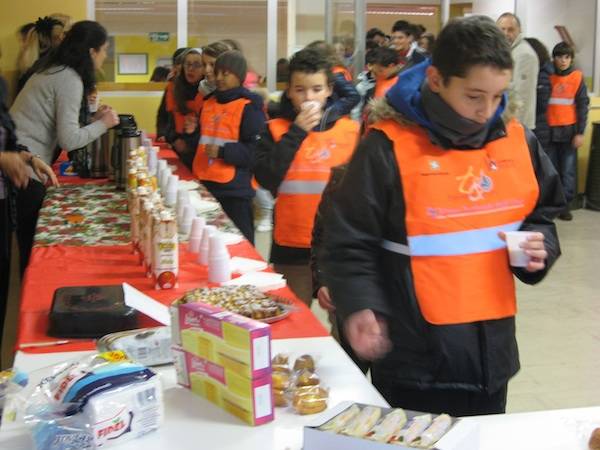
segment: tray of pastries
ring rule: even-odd
[[[249,318],[267,323],[271,323],[279,321],[287,317],[294,309],[290,301],[281,297],[271,296],[262,292],[254,286],[250,285],[243,285],[239,286],[225,286],[213,288],[199,288],[186,292],[179,303],[188,303],[199,302],[219,307],[231,312],[239,314]]]

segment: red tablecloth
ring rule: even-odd
[[[47,336],[48,316],[54,292],[57,288],[67,286],[106,285],[126,282],[166,305],[188,290],[207,285],[207,269],[196,262],[196,256],[187,252],[186,245],[182,244],[180,248],[180,265],[179,288],[169,290],[155,290],[151,279],[146,277],[137,255],[133,255],[131,245],[81,247],[60,245],[34,248],[25,275],[22,288],[17,343],[17,350],[21,344],[52,341],[57,338]],[[327,336],[328,332],[312,313],[292,292],[288,287],[272,293],[291,300],[296,309],[289,317],[272,325],[272,335],[274,339]],[[72,340],[67,344],[56,346],[23,349],[28,352],[41,353],[64,351],[92,350],[96,347],[92,340]],[[177,173],[181,179],[193,179],[192,175],[180,162],[173,150],[161,149],[160,157],[177,166]],[[250,243],[244,240],[242,243],[228,247],[231,255],[258,259],[262,259]],[[82,184],[86,182],[106,184],[107,180],[88,180],[77,177],[66,177],[65,183]],[[148,317],[141,325],[145,326],[157,325]]]

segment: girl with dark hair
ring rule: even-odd
[[[116,112],[106,105],[101,106],[92,118],[92,123],[80,127],[80,118],[88,115],[87,97],[95,88],[95,71],[101,68],[106,56],[108,44],[106,31],[98,22],[82,21],[74,24],[60,45],[35,65],[35,72],[17,97],[10,111],[12,117],[16,125],[16,133],[18,142],[49,165],[56,159],[55,150],[57,146],[68,151],[72,151],[83,147],[95,140],[119,122]],[[21,255],[21,269],[25,268],[31,248],[38,214],[45,192],[43,184],[32,179],[26,190],[20,193],[17,205],[19,216],[19,243]]]
[[[203,94],[199,92],[199,85],[204,76],[204,72],[202,60],[202,51],[192,48],[185,52],[183,58],[182,69],[173,82],[167,88],[165,101],[166,109],[169,114],[168,123],[165,135],[166,139],[173,147],[184,164],[191,169],[199,137],[199,118],[203,103]]]

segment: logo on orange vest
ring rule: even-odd
[[[331,156],[331,151],[335,149],[336,145],[334,142],[330,141],[321,146],[317,147],[310,147],[306,149],[305,157],[310,163],[315,163],[329,159]]]
[[[470,201],[478,201],[484,199],[484,193],[490,192],[493,188],[493,180],[481,169],[478,176],[474,174],[473,166],[469,166],[466,174],[455,178],[459,181],[458,191],[463,194],[466,194]]]
[[[434,160],[430,160],[429,162],[429,166],[431,170],[439,170],[440,168],[440,164],[438,161]]]

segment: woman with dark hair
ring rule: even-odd
[[[150,82],[166,82],[170,73],[170,69],[168,67],[164,66],[157,66],[153,71],[153,72],[151,76]]]
[[[199,92],[199,85],[204,76],[201,51],[193,48],[186,51],[183,56],[182,69],[167,90],[165,101],[166,107],[169,117],[165,135],[166,139],[172,146],[178,154],[182,162],[191,169],[199,137],[199,118],[203,103],[203,94]]]
[[[543,43],[535,38],[524,38],[535,51],[538,57],[539,63],[538,81],[536,92],[536,117],[534,133],[542,145],[543,149],[547,149],[550,143],[551,134],[546,115],[551,94],[551,90],[550,75],[554,74],[554,67],[547,49]]]
[[[16,125],[16,133],[18,141],[46,163],[51,164],[57,157],[55,150],[57,146],[68,151],[72,151],[83,147],[95,140],[119,122],[116,112],[107,106],[101,106],[92,118],[92,124],[80,127],[81,118],[88,116],[88,106],[87,97],[95,88],[95,71],[101,68],[105,59],[108,45],[106,31],[98,22],[82,21],[74,24],[60,45],[37,63],[34,68],[35,72],[17,97],[10,111],[12,117]],[[38,214],[45,192],[44,185],[32,179],[25,191],[20,192],[17,207],[19,215],[19,243],[21,255],[21,269],[25,268],[31,248]]]

